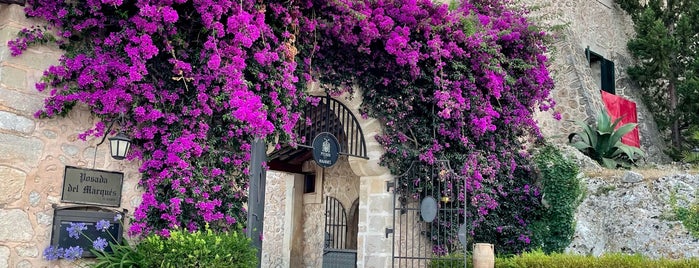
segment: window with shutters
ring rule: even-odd
[[[599,88],[604,91],[615,95],[615,73],[614,62],[605,58],[599,54],[591,51],[588,46],[585,50],[586,57],[593,74],[593,78],[594,78]]]

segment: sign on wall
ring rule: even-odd
[[[90,204],[119,207],[121,202],[123,179],[123,173],[119,172],[106,171],[91,169],[84,169],[70,166],[66,166],[64,176],[63,188],[61,201],[73,203]]]
[[[316,163],[320,166],[324,168],[331,167],[337,162],[340,148],[338,140],[335,136],[328,132],[322,132],[315,137],[312,144],[313,148],[313,157]]]

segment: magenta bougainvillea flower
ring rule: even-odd
[[[467,185],[458,189],[459,202],[469,201],[468,215],[475,235],[492,226],[492,234],[517,251],[529,245],[528,215],[538,207],[539,193],[531,178],[529,162],[520,138],[541,136],[532,114],[537,110],[550,110],[555,104],[548,94],[554,85],[546,67],[546,34],[526,19],[526,11],[505,0],[472,0],[451,7],[425,0],[363,1],[346,0],[256,1],[219,1],[205,0],[133,1],[101,0],[76,1],[28,0],[26,14],[47,20],[51,32],[35,28],[23,31],[18,39],[8,43],[13,55],[19,55],[30,44],[55,40],[66,52],[57,66],[50,67],[36,89],[50,91],[44,107],[36,116],[60,116],[76,104],[85,104],[102,120],[79,137],[102,136],[107,123],[127,119],[120,127],[134,137],[136,147],[129,159],[141,159],[143,198],[135,213],[131,233],[165,233],[176,226],[195,230],[207,223],[214,228],[225,228],[244,219],[251,142],[254,137],[296,144],[293,128],[302,118],[299,110],[308,103],[318,104],[304,92],[308,82],[318,82],[333,96],[360,88],[363,97],[362,116],[381,119],[384,132],[375,137],[385,150],[381,163],[400,175],[414,160],[430,165],[440,158],[448,158],[459,175],[447,185]],[[449,248],[436,244],[435,252]],[[420,193],[405,193],[418,198]]]

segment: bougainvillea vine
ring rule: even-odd
[[[529,247],[531,232],[527,227],[540,207],[541,197],[526,149],[522,142],[524,137],[541,137],[533,115],[536,110],[550,110],[555,104],[548,94],[554,85],[546,67],[547,62],[545,40],[549,37],[526,19],[526,9],[513,8],[510,1],[486,0],[466,1],[451,9],[444,5],[437,5],[427,0],[407,1],[335,1],[319,6],[323,15],[319,28],[319,48],[314,67],[318,70],[334,70],[318,76],[330,92],[350,91],[360,84],[363,98],[362,109],[366,116],[381,119],[385,126],[384,132],[376,138],[386,151],[382,157],[382,164],[390,168],[393,174],[403,174],[414,159],[428,165],[439,159],[448,159],[466,182],[466,195],[462,190],[458,195],[461,203],[467,195],[471,208],[466,212],[476,241],[496,243],[500,252],[517,252]],[[447,254],[442,247],[435,247],[435,252]],[[403,196],[422,197],[412,192]],[[453,185],[464,185],[464,181],[454,181]]]
[[[472,234],[506,246],[500,248],[518,252],[529,244],[527,224],[540,199],[521,137],[540,135],[532,114],[538,109],[547,110],[555,105],[548,95],[554,85],[546,68],[545,34],[526,20],[526,11],[505,0],[472,0],[451,7],[426,0],[361,1],[347,0],[254,1],[168,0],[93,0],[77,1],[29,0],[26,14],[47,20],[66,54],[57,65],[48,69],[38,90],[51,89],[50,96],[37,116],[59,116],[78,103],[85,104],[102,121],[80,137],[103,135],[106,123],[127,119],[120,127],[134,137],[138,148],[130,158],[142,160],[143,201],[134,214],[133,233],[160,232],[177,227],[196,229],[207,223],[226,227],[242,218],[252,137],[295,143],[293,127],[300,119],[300,109],[310,100],[304,91],[308,82],[318,82],[330,93],[337,95],[359,89],[363,93],[362,115],[381,119],[385,131],[376,137],[385,150],[381,163],[400,175],[414,159],[429,165],[439,158],[447,158],[466,182],[466,192],[459,192],[459,203],[468,195],[471,207],[466,213],[475,229]],[[47,40],[48,32],[29,30],[9,45],[16,56],[29,44]]]

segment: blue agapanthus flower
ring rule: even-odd
[[[75,223],[71,222],[69,227],[67,227],[67,231],[69,232],[69,236],[75,238],[75,239],[79,239],[82,232],[83,231],[87,229],[87,225],[86,227],[85,223]]]
[[[104,251],[105,248],[108,244],[107,240],[101,237],[99,237],[93,242],[93,246],[96,250],[100,251]]]
[[[122,215],[121,213],[117,213],[114,218],[114,221],[120,221],[122,219]]]
[[[101,220],[97,222],[95,226],[97,230],[99,230],[103,232],[107,231],[110,227],[111,225],[109,221],[105,220]]]
[[[57,260],[58,258],[62,257],[64,253],[64,249],[52,246],[49,246],[44,250],[43,255],[44,259],[48,260],[49,261]]]
[[[83,250],[81,247],[77,246],[72,246],[65,250],[63,256],[66,260],[73,261],[82,257],[83,251]]]

